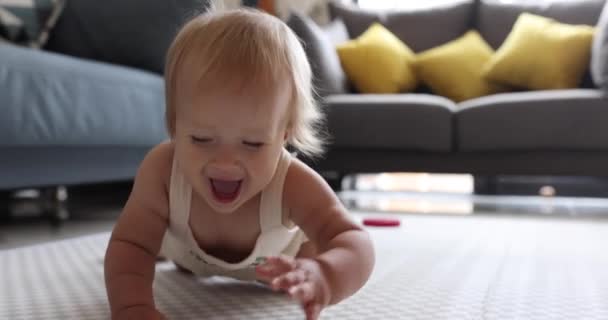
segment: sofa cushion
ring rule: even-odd
[[[417,94],[378,95],[370,94],[351,94],[347,95],[333,95],[324,100],[330,137],[331,148],[343,148],[404,149],[444,152],[450,151],[452,147],[452,117],[455,104],[449,100],[438,96]]]
[[[415,52],[426,50],[444,44],[459,37],[469,30],[472,26],[473,16],[475,12],[475,3],[471,0],[452,0],[452,1],[435,4],[422,7],[417,7],[410,9],[403,9],[387,11],[384,19],[384,25]]]
[[[415,56],[412,51],[389,31],[379,23],[374,23],[361,36],[342,44],[338,45],[337,50],[342,65],[349,79],[360,93],[395,93],[412,91],[418,84],[413,68]]]
[[[478,32],[471,30],[461,37],[440,46],[419,53],[416,57],[415,67],[416,73],[420,80],[427,85],[437,94],[458,102],[506,90],[507,89],[486,80],[482,72],[485,63],[490,60],[494,52],[481,37]]]
[[[177,0],[173,1],[157,0],[103,0],[73,0],[67,2],[65,9],[52,34],[46,47],[49,50],[74,56],[140,68],[159,73],[163,73],[166,52],[179,28],[187,19],[204,10],[207,0]]]
[[[166,138],[164,123],[164,94],[163,79],[157,75],[129,68],[94,62],[0,43],[0,105],[2,109],[0,120],[0,146],[151,146]]]
[[[560,90],[508,93],[499,94],[466,101],[460,104],[456,116],[456,122],[458,147],[460,151],[525,150],[608,150],[608,134],[606,134],[606,119],[608,119],[608,97],[602,94],[600,90],[588,89],[572,89],[568,90]]]
[[[521,13],[526,12],[552,18],[560,22],[570,24],[577,24],[596,25],[605,0],[545,0],[541,1],[519,0],[504,1],[502,0],[478,0],[477,12],[476,17],[475,26],[480,33],[491,46],[496,49],[502,44],[510,32],[513,25]]]
[[[603,10],[596,28],[596,33],[593,42],[591,61],[591,71],[595,85],[601,88],[606,92],[608,92],[608,1]]]
[[[303,45],[314,75],[313,79],[314,87],[319,95],[324,96],[330,94],[347,93],[348,89],[348,80],[342,68],[335,46],[332,42],[332,38],[327,34],[309,18],[302,14],[298,13],[292,13],[287,22],[289,26],[303,42]],[[330,27],[333,33],[333,37],[340,38],[338,24],[342,24],[343,28],[342,31],[346,32],[345,28],[341,20],[335,20]],[[345,33],[342,37],[342,39],[349,37]]]
[[[490,80],[515,87],[535,90],[575,88],[579,86],[584,73],[588,68],[590,59],[591,45],[593,39],[594,27],[586,25],[572,25],[560,23],[553,19],[522,12],[508,37],[485,66],[485,75]]]

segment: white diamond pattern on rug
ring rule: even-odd
[[[402,228],[370,229],[377,252],[377,266],[369,283],[354,296],[324,312],[323,319],[608,319],[608,221],[572,221],[553,219],[517,219],[502,217],[436,217],[402,216]],[[0,252],[0,319],[107,319],[109,315],[103,279],[103,258],[108,235],[104,234]],[[202,279],[176,271],[172,263],[158,263],[154,290],[158,307],[171,319],[304,319],[300,308],[281,294],[274,293],[260,285],[240,282],[218,277]]]

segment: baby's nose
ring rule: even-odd
[[[236,162],[232,161],[214,161],[211,165],[212,168],[219,171],[233,172],[237,170],[239,168]]]
[[[219,150],[218,150],[214,157],[213,162],[218,164],[219,165],[233,165],[237,163],[238,161],[237,157],[237,153],[233,151],[229,148],[223,148]]]
[[[239,163],[238,159],[234,153],[226,152],[219,152],[212,162],[210,166],[216,173],[221,174],[233,174],[237,173],[240,169]]]
[[[207,172],[210,176],[217,178],[221,178],[223,179],[230,180],[236,177],[242,177],[242,171],[240,167],[234,163],[222,162],[214,162],[209,165]]]

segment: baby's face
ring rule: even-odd
[[[220,86],[216,89],[186,92],[178,98],[175,140],[177,160],[193,190],[206,201],[211,208],[222,213],[230,213],[255,196],[269,183],[273,176],[287,136],[287,121],[289,109],[290,87],[286,85],[274,94],[252,94],[251,90],[231,90]]]

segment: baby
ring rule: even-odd
[[[163,256],[171,260],[179,267],[200,276],[221,275],[243,280],[256,280],[268,284],[273,290],[282,291],[300,303],[308,319],[317,319],[323,308],[347,298],[364,285],[374,266],[373,247],[367,233],[353,221],[334,193],[318,174],[286,150],[287,145],[305,156],[316,156],[322,152],[322,140],[317,132],[322,118],[312,96],[311,69],[299,40],[282,21],[270,15],[251,9],[211,11],[193,19],[179,32],[168,53],[166,68],[166,123],[171,139],[153,148],[143,161],[136,176],[132,192],[112,233],[105,259],[105,278],[112,319],[164,319],[155,306],[152,287],[157,256]]]

